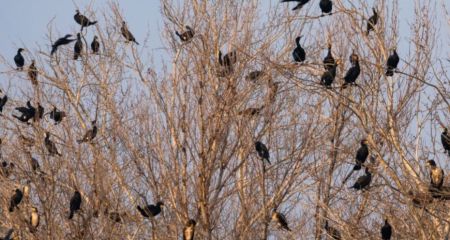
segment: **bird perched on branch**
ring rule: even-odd
[[[74,19],[77,23],[83,27],[87,27],[93,25],[97,23],[97,21],[91,21],[85,16],[81,14],[79,10],[76,10],[76,14],[74,15]]]
[[[434,160],[429,160],[426,162],[426,166],[430,168],[430,173],[429,171],[430,177],[430,183],[433,188],[440,189],[442,188],[444,179],[444,170],[438,167],[437,166]]]
[[[346,177],[343,182],[344,183],[348,180],[353,173],[354,171],[358,171],[361,169],[363,165],[366,161],[369,154],[369,151],[366,138],[360,141],[360,146],[356,153],[355,160],[355,164],[352,170]]]
[[[39,226],[40,219],[38,211],[36,207],[32,207],[31,209],[31,213],[29,222],[30,226],[30,231],[31,233],[35,233],[37,231],[37,227]]]
[[[95,35],[91,44],[91,49],[93,54],[98,54],[100,46],[100,43],[98,41],[98,37],[96,36]]]
[[[393,52],[388,58],[387,63],[387,69],[385,75],[388,76],[393,76],[394,74],[394,70],[397,68],[399,61],[400,60],[395,48],[394,47]]]
[[[161,206],[164,206],[164,203],[160,201],[158,201],[155,206],[151,204],[143,207],[137,205],[137,209],[144,218],[154,217],[160,214],[161,210],[162,210]]]
[[[194,36],[195,32],[194,31],[190,26],[186,25],[186,27],[185,25],[186,31],[182,33],[180,33],[177,31],[175,31],[176,35],[179,37],[182,42],[186,42],[191,40]]]
[[[344,89],[348,84],[352,85],[356,85],[356,80],[358,77],[360,73],[359,57],[357,54],[353,53],[352,54],[350,58],[350,63],[351,61],[352,65],[348,70],[344,78],[345,82],[343,86]]]
[[[272,214],[272,221],[274,221],[279,227],[280,228],[287,231],[291,231],[290,227],[289,229],[288,223],[284,214],[277,212],[277,210],[275,209],[273,209]]]
[[[330,0],[320,0],[319,7],[320,7],[322,12],[322,16],[325,16],[323,15],[327,14],[331,15],[332,9],[332,1]]]
[[[392,235],[392,226],[389,224],[388,219],[385,219],[385,223],[384,224],[380,230],[381,236],[382,236],[382,240],[390,240]]]
[[[325,223],[324,228],[327,233],[327,235],[329,235],[332,239],[337,240],[341,240],[341,235],[340,231],[335,228],[331,226],[330,227],[328,221],[325,221]]]
[[[82,49],[83,51],[83,43],[81,38],[81,34],[79,33],[77,33],[77,39],[74,46],[74,60],[77,60],[81,55]]]
[[[444,128],[442,133],[441,134],[441,142],[443,146],[444,150],[444,152],[447,152],[450,157],[450,135],[447,128]]]
[[[366,166],[365,171],[365,175],[363,175],[359,177],[351,188],[353,188],[357,190],[364,190],[368,188],[371,182],[372,178],[372,176],[368,168]]]
[[[52,111],[48,113],[50,115],[50,119],[54,120],[54,124],[56,125],[60,123],[63,119],[65,116],[66,118],[66,113],[62,111],[59,111],[55,106]]]
[[[294,11],[298,9],[301,9],[305,4],[309,2],[309,0],[283,0],[280,2],[298,2],[298,3],[292,10]]]
[[[374,30],[374,28],[378,21],[378,14],[375,8],[372,8],[373,14],[368,20],[367,24],[367,28],[366,35],[369,35],[370,31]]]
[[[21,202],[23,197],[23,193],[20,189],[16,189],[14,195],[11,197],[10,202],[9,208],[9,212],[13,212],[14,210],[15,207],[16,209]]]
[[[306,55],[305,51],[302,47],[300,43],[300,38],[301,40],[302,36],[300,36],[295,39],[296,44],[296,48],[293,50],[292,54],[295,62],[300,62],[300,63],[305,61],[306,57]]]
[[[57,50],[59,46],[66,45],[76,40],[77,39],[68,39],[73,36],[70,34],[68,34],[63,37],[58,39],[52,46],[51,55],[53,55]]]
[[[332,49],[332,45],[329,42],[328,47],[328,51],[326,56],[323,60],[323,62],[325,70],[329,70],[336,66],[336,62],[332,54],[331,47]]]
[[[69,220],[73,218],[75,212],[79,211],[81,208],[82,198],[80,192],[77,190],[76,190],[73,195],[70,201],[70,211],[68,219],[70,219]]]
[[[183,229],[183,240],[194,240],[195,231],[195,227],[197,223],[196,222],[194,219],[189,219],[184,228]]]
[[[61,156],[61,154],[59,153],[55,143],[54,142],[50,140],[50,133],[48,132],[46,132],[45,135],[44,143],[46,148],[49,153],[50,156],[52,156],[56,155]]]
[[[255,150],[257,151],[258,155],[261,159],[266,160],[268,164],[272,164],[271,163],[269,159],[270,158],[269,151],[266,145],[259,141],[258,141],[256,142],[255,143]]]
[[[27,123],[28,123],[29,120],[35,117],[36,112],[36,108],[32,106],[30,101],[27,101],[26,105],[28,106],[24,107],[17,107],[14,109],[18,111],[22,114],[21,116],[17,116],[13,114],[12,116],[22,122]]]
[[[129,30],[125,21],[122,22],[121,32],[123,36],[124,36],[127,41],[130,41],[136,43],[138,45],[140,44],[136,41],[134,36],[133,35]]]
[[[3,109],[6,104],[8,100],[8,99],[7,95],[4,95],[4,96],[0,98],[0,113],[2,113]],[[1,89],[0,91],[1,93]]]
[[[35,60],[32,60],[30,65],[28,69],[28,76],[33,85],[37,85],[38,83],[38,79],[37,81],[38,75],[38,71],[35,65]]]
[[[23,67],[25,63],[25,60],[21,53],[23,53],[21,52],[25,50],[23,48],[19,48],[16,55],[15,54],[14,61],[16,65],[18,71],[19,69],[19,71],[23,70]]]
[[[78,143],[90,142],[91,141],[96,137],[98,129],[97,128],[96,124],[96,120],[95,120],[91,122],[92,124],[92,129],[88,130],[81,139],[77,140]]]

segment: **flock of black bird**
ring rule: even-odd
[[[367,140],[362,139],[360,148],[356,152],[355,163],[352,170],[344,179],[344,184],[355,171],[365,168],[365,174],[358,177],[351,188],[358,190],[368,190],[372,179],[371,167],[364,165],[369,155],[369,148]],[[71,39],[72,35],[68,34],[53,43],[50,56],[56,53],[60,46],[69,44],[75,41],[73,59],[76,60],[82,56],[83,46],[82,33],[83,28],[97,24],[97,21],[91,21],[77,10],[74,19],[82,28],[76,39]],[[443,186],[444,173],[442,169],[437,167],[435,161],[429,160],[426,165],[430,167],[430,192],[437,198],[448,198],[441,193]],[[11,115],[22,123],[30,124],[29,120],[38,121],[44,117],[44,108],[38,103],[34,107],[29,100],[25,106],[14,109],[22,114],[19,116]],[[326,88],[330,88],[336,76],[336,68],[340,62],[335,60],[332,54],[332,46],[328,43],[328,52],[323,61],[325,71],[321,78],[321,82]],[[344,77],[345,82],[342,87],[344,88],[349,85],[356,85],[356,80],[360,73],[359,57],[354,51],[350,57],[351,66]],[[233,72],[233,66],[237,61],[237,51],[230,51],[224,55],[219,50],[218,63],[224,68],[221,75],[225,76]],[[150,204],[142,207],[137,205],[138,212],[145,218],[155,217],[161,213],[164,203],[160,201],[154,205]],[[77,212],[81,210],[83,197],[79,191],[75,190],[69,204],[69,215],[68,219],[72,219]],[[399,62],[399,57],[394,47],[386,63],[386,76],[393,76]],[[28,188],[16,189],[10,200],[9,212],[13,212],[20,204]],[[306,53],[300,42],[302,35],[295,39],[296,47],[292,53],[294,61],[301,63],[306,60]],[[62,156],[55,143],[50,139],[51,134],[46,131],[44,141],[45,147],[50,156]],[[268,147],[260,141],[255,141],[255,149],[259,157],[270,165],[270,155]],[[194,219],[189,219],[183,230],[183,240],[190,240],[194,238],[195,227],[197,223]],[[272,220],[278,224],[280,228],[289,231],[288,222],[285,216],[274,208],[272,214]],[[81,139],[77,140],[79,144],[93,141],[97,134],[96,120],[91,122],[92,128],[87,131]],[[181,33],[177,31],[175,33],[182,42],[188,42],[194,38],[195,32],[190,26],[185,26],[186,31]],[[35,65],[35,61],[33,59],[28,69],[28,76],[33,85],[38,85],[38,70]],[[54,107],[52,111],[48,113],[56,126],[66,117],[66,113]],[[373,8],[373,15],[367,20],[366,35],[375,30],[378,19],[378,12]],[[35,232],[39,224],[39,214],[37,208],[33,207],[30,218],[30,232]],[[124,20],[120,29],[122,35],[127,41],[139,44],[129,30]],[[446,127],[441,135],[441,141],[445,151],[450,157],[450,137]],[[333,5],[331,0],[321,0],[319,4],[323,15],[331,15]],[[19,48],[14,60],[18,71],[23,71],[25,60],[21,53],[26,49]],[[329,225],[325,220],[324,229],[333,239],[341,239],[341,233],[335,228]],[[392,234],[392,228],[386,218],[381,231],[382,239],[390,239]],[[2,161],[0,172],[3,176],[8,176],[9,171],[14,168],[14,164]],[[264,71],[253,71],[245,78],[254,82],[264,75]],[[293,10],[301,9],[310,0],[283,0],[280,2],[298,2]],[[94,36],[91,46],[92,53],[98,54],[100,47],[98,37]],[[240,114],[254,115],[259,113],[264,106],[257,108],[252,108],[240,112]],[[119,213],[113,212],[108,215],[114,222],[121,222],[122,218]],[[0,100],[0,113],[2,113],[8,98],[5,94]],[[39,162],[32,157],[32,166],[34,172],[40,169]],[[278,87],[277,83],[272,83],[271,88],[276,93]]]

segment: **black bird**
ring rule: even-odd
[[[356,83],[355,82],[358,77],[360,73],[359,56],[353,53],[351,57],[352,67],[349,68],[344,78],[345,82],[343,86],[344,89],[348,84],[356,85]]]
[[[388,219],[385,219],[385,222],[380,231],[382,238],[382,240],[390,240],[392,235],[392,226],[389,224]]]
[[[369,35],[370,31],[374,30],[374,28],[378,21],[378,14],[375,8],[372,8],[373,14],[368,20],[367,24],[367,28],[366,35]]]
[[[330,44],[328,44],[328,51],[327,55],[323,60],[323,62],[325,70],[329,70],[335,67],[336,66],[336,62],[332,54],[331,47],[332,49],[332,45]]]
[[[92,53],[97,54],[98,54],[100,46],[100,43],[98,41],[98,37],[96,36],[95,35],[91,44]]]
[[[332,1],[330,0],[320,0],[319,6],[320,6],[322,12],[322,16],[325,16],[323,15],[327,14],[331,15],[332,9]]]
[[[77,38],[76,42],[74,46],[74,60],[77,60],[81,55],[81,53],[83,49],[83,43],[81,38],[81,34],[79,33],[77,33]]]
[[[2,112],[5,105],[7,103],[8,99],[7,95],[5,95],[1,98],[0,99],[0,113]]]
[[[194,240],[195,231],[195,227],[197,223],[196,222],[194,219],[189,219],[189,221],[188,221],[183,229],[183,240]]]
[[[27,106],[25,107],[17,107],[14,109],[18,111],[22,114],[21,116],[17,116],[13,115],[12,116],[16,118],[20,121],[26,123],[28,123],[29,120],[35,117],[36,112],[36,108],[35,108],[31,105],[30,101],[27,101]]]
[[[301,9],[305,4],[309,2],[309,0],[283,0],[280,2],[298,2],[298,3],[292,10],[294,11],[298,9]]]
[[[194,31],[191,27],[186,25],[186,27],[185,25],[186,31],[180,34],[178,31],[175,31],[176,35],[180,38],[181,41],[186,42],[190,40],[194,37],[195,32]]]
[[[164,203],[160,201],[155,204],[157,205],[151,205],[153,204],[147,205],[142,208],[141,208],[138,204],[137,209],[144,218],[154,217],[158,215],[161,211],[161,206],[165,205],[164,204]]]
[[[95,120],[91,122],[92,124],[92,129],[88,130],[81,139],[77,140],[78,143],[90,142],[91,141],[96,137],[98,129],[97,128],[96,124],[96,120]]]
[[[290,231],[292,230],[288,227],[288,223],[284,214],[277,212],[276,209],[273,209],[272,214],[272,221],[276,222],[280,228],[284,230]]]
[[[23,48],[19,48],[16,55],[15,54],[14,61],[17,67],[17,70],[23,70],[23,67],[25,63],[24,57],[22,56],[21,52],[25,50]]]
[[[33,157],[31,157],[31,165],[33,172],[37,172],[40,171],[40,165],[37,159]]]
[[[255,83],[262,77],[263,77],[265,73],[263,72],[265,71],[255,70],[257,71],[253,71],[248,74],[245,78],[245,80],[254,82]]]
[[[60,123],[63,119],[65,116],[66,118],[66,113],[62,111],[59,111],[55,106],[51,112],[49,112],[50,118],[50,119],[54,120],[55,123],[54,124],[56,125]]]
[[[393,76],[394,74],[394,70],[396,69],[399,62],[399,60],[400,60],[395,48],[394,47],[393,52],[388,58],[387,63],[387,67],[386,76]]]
[[[300,38],[301,40],[302,36],[300,36],[295,39],[296,44],[296,48],[294,49],[292,54],[295,62],[301,62],[305,61],[306,57],[306,55],[305,50],[301,47],[300,42]]]
[[[365,190],[370,185],[372,178],[372,176],[368,168],[366,167],[365,171],[365,175],[363,175],[359,177],[358,178],[354,184],[351,188],[353,188],[357,190]]]
[[[447,152],[450,157],[450,136],[448,132],[448,129],[446,128],[444,128],[443,132],[441,134],[441,142],[443,146],[444,150],[444,152]]]
[[[269,159],[270,158],[269,151],[266,145],[259,141],[255,142],[255,148],[257,152],[259,157],[268,162],[268,164],[272,164],[271,163]]]
[[[219,63],[220,65],[225,67],[229,74],[230,73],[233,71],[233,66],[236,62],[237,60],[237,56],[236,51],[233,51],[229,52],[223,56],[221,51],[219,49]]]
[[[346,177],[343,182],[344,183],[348,180],[353,173],[355,171],[359,171],[362,167],[365,162],[366,161],[369,154],[369,151],[366,138],[360,141],[360,148],[357,150],[355,158],[355,164],[352,170]]]
[[[46,132],[45,135],[44,143],[46,148],[48,151],[50,156],[54,156],[55,154],[59,156],[61,156],[61,154],[59,153],[55,143],[54,142],[50,140],[50,133],[48,132]]]
[[[331,89],[331,86],[334,81],[336,75],[337,65],[337,63],[330,68],[324,71],[324,72],[321,78],[321,85],[325,86],[326,88]]]
[[[20,189],[16,189],[15,192],[15,194],[11,197],[10,201],[9,212],[13,212],[14,210],[14,208],[18,207],[18,206],[21,202],[23,197],[23,193]]]
[[[51,55],[53,55],[57,50],[59,46],[65,45],[70,43],[76,40],[77,39],[68,39],[73,36],[70,34],[68,34],[63,37],[58,39],[52,46]]]
[[[80,192],[76,190],[70,201],[70,213],[68,218],[69,220],[73,218],[75,212],[81,209],[82,198]]]
[[[325,221],[325,223],[324,228],[328,235],[333,239],[337,240],[341,240],[341,234],[336,228],[329,226],[328,221]]]
[[[123,36],[124,36],[127,41],[135,42],[138,46],[139,44],[135,39],[135,38],[131,32],[129,31],[125,21],[122,22],[121,32]]]
[[[440,189],[442,188],[444,179],[444,170],[438,167],[437,166],[434,160],[429,160],[426,162],[426,166],[430,168],[430,183],[433,188]]]
[[[74,19],[77,23],[83,27],[87,27],[93,25],[97,23],[97,21],[95,21],[91,22],[87,17],[81,14],[79,10],[76,10],[76,14],[74,15]]]
[[[38,71],[35,65],[35,60],[32,60],[30,65],[28,69],[28,76],[33,85],[37,85],[38,83],[38,79],[37,81],[38,75]]]

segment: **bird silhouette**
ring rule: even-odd
[[[135,38],[131,32],[129,30],[125,21],[122,22],[121,32],[123,36],[124,36],[127,41],[135,42],[138,46],[139,44],[135,39]]]
[[[322,16],[325,16],[323,15],[327,14],[331,15],[332,9],[332,7],[333,5],[331,0],[320,0],[319,7],[320,7],[322,12]]]
[[[261,159],[266,160],[268,164],[272,164],[271,163],[269,159],[270,158],[269,151],[266,145],[259,141],[258,141],[256,142],[255,143],[255,150],[257,151],[258,155]]]
[[[164,203],[160,201],[155,204],[157,205],[152,205],[152,204],[142,207],[138,205],[137,204],[137,209],[144,218],[154,217],[160,214],[161,210],[162,210],[161,206],[164,206]]]
[[[79,10],[76,10],[76,14],[74,15],[74,19],[77,23],[83,27],[87,27],[93,25],[97,23],[97,21],[91,21],[85,16],[81,14]]]
[[[394,75],[394,71],[397,67],[400,60],[395,48],[394,47],[393,52],[388,58],[387,63],[387,70],[385,74],[387,76],[392,76]]]
[[[426,163],[427,167],[431,168],[430,169],[429,175],[430,173],[430,183],[432,187],[437,189],[439,190],[442,188],[444,179],[444,172],[442,168],[437,167],[437,166],[434,160],[428,160]]]
[[[392,226],[389,224],[388,219],[385,219],[384,224],[381,228],[380,231],[382,238],[380,239],[385,240],[390,240],[392,235]]]
[[[52,156],[56,155],[61,156],[61,154],[59,153],[55,143],[54,142],[50,140],[50,133],[48,132],[46,132],[45,135],[44,143],[46,148],[49,153],[50,156]]]
[[[351,61],[352,65],[348,70],[345,76],[344,77],[345,82],[343,86],[344,89],[347,85],[356,85],[356,80],[358,77],[360,73],[359,57],[354,52],[351,56]]]
[[[301,62],[305,61],[306,57],[306,55],[305,51],[300,44],[300,38],[301,40],[302,36],[300,36],[295,39],[296,44],[296,48],[293,50],[292,54],[295,62]]]
[[[81,209],[82,198],[80,192],[77,190],[76,190],[73,195],[70,201],[70,206],[69,210],[70,210],[69,216],[68,218],[69,220],[73,218],[74,214]]]
[[[16,55],[15,54],[14,61],[16,65],[18,71],[23,70],[23,67],[25,63],[25,60],[21,53],[23,53],[21,52],[25,50],[23,48],[19,48]]]
[[[91,122],[92,124],[92,129],[89,129],[84,135],[81,139],[77,140],[78,143],[90,142],[91,141],[96,137],[98,129],[97,128],[96,124],[96,120],[95,120]]]
[[[28,76],[33,85],[37,85],[38,83],[38,79],[37,81],[38,75],[38,71],[35,65],[35,60],[32,60],[30,65],[28,69]]]
[[[374,30],[374,28],[378,21],[378,14],[375,8],[372,8],[373,14],[368,20],[367,25],[366,35],[369,35],[370,33],[370,31]]]
[[[77,39],[74,46],[74,60],[77,60],[81,55],[82,49],[83,51],[83,43],[81,38],[81,34],[79,33],[77,33]]]
[[[10,202],[9,208],[9,212],[13,212],[15,208],[19,207],[18,206],[21,202],[23,198],[23,193],[20,189],[16,189],[14,195],[11,197]]]
[[[448,133],[448,129],[446,128],[444,128],[442,133],[441,134],[441,142],[443,146],[444,150],[444,152],[447,152],[450,157],[450,134]]]
[[[96,36],[95,35],[91,44],[91,49],[93,54],[98,54],[100,46],[100,43],[98,41],[98,37]]]
[[[279,227],[280,228],[287,231],[291,231],[291,230],[288,225],[288,223],[284,214],[277,212],[276,209],[273,209],[272,214],[272,221],[274,221]]]
[[[59,111],[55,106],[52,111],[48,113],[50,115],[50,119],[54,120],[54,124],[56,125],[60,123],[63,119],[64,118],[66,117],[66,113],[62,111]]]
[[[76,40],[77,39],[68,39],[73,36],[70,34],[68,34],[63,37],[58,39],[52,46],[51,55],[53,55],[57,50],[59,46],[66,45]]]
[[[180,38],[181,41],[185,42],[189,41],[193,38],[195,33],[193,29],[189,26],[185,25],[186,31],[182,33],[180,33],[177,31],[175,31],[176,35]]]
[[[368,168],[366,167],[365,171],[365,175],[363,175],[359,177],[358,178],[354,184],[351,188],[353,188],[357,190],[364,190],[368,188],[371,182],[372,178],[372,176]]]

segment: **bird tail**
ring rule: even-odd
[[[304,4],[301,3],[300,2],[297,6],[292,9],[294,11],[302,8]]]
[[[141,214],[141,215],[145,216],[146,214],[146,213],[138,204],[136,208],[137,208],[137,209]]]
[[[70,213],[68,218],[69,220],[73,218],[74,214],[74,211],[72,210],[70,210]]]
[[[266,160],[269,165],[272,163],[270,161],[269,158],[264,159]]]
[[[79,54],[78,53],[74,53],[74,60],[78,60]]]
[[[134,41],[138,46],[139,44],[135,39]]]
[[[88,26],[89,24],[89,26],[93,25],[97,23],[97,21],[93,21],[95,22],[89,22]]]
[[[344,184],[345,184],[353,173],[354,171],[354,169],[352,169],[352,171],[344,178],[343,183]]]
[[[14,210],[14,206],[10,205],[9,210],[8,208],[9,212],[13,212]]]

